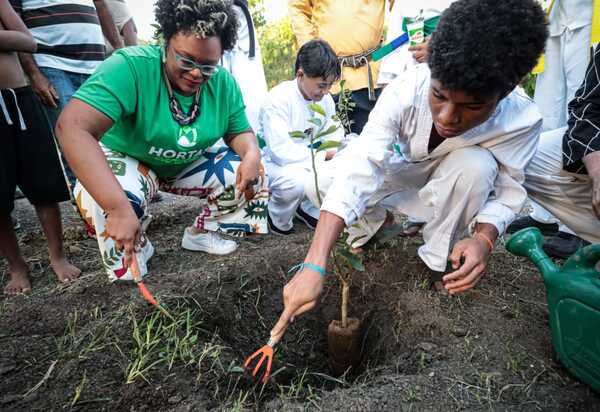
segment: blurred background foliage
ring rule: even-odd
[[[288,15],[279,21],[269,22],[265,19],[265,8],[263,0],[249,0],[249,4],[252,14],[261,49],[263,64],[268,87],[271,88],[276,85],[285,80],[289,80],[295,77],[293,72],[296,51],[296,47],[290,19]]]

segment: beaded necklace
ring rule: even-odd
[[[194,122],[200,113],[199,106],[199,99],[202,86],[197,90],[195,94],[193,103],[188,114],[184,113],[179,102],[175,97],[169,80],[167,75],[165,61],[163,61],[162,68],[163,73],[167,87],[169,100],[169,106],[173,119],[181,126],[185,126]]]

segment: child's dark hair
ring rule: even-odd
[[[324,40],[316,39],[318,40],[312,40],[304,44],[298,51],[295,64],[295,73],[301,68],[308,77],[320,77],[326,79],[333,77],[336,81],[341,75],[341,67],[337,57],[331,46]]]
[[[155,17],[160,27],[158,31],[167,43],[177,32],[193,34],[203,38],[215,36],[220,38],[223,52],[231,50],[237,41],[237,32],[239,24],[230,0],[158,0],[155,5]]]
[[[543,10],[535,0],[458,0],[445,10],[428,46],[428,62],[431,72],[431,77],[439,81],[444,88],[456,91],[460,90],[473,97],[489,97],[497,95],[504,96],[514,89],[526,74],[532,70],[544,48],[548,33]]]

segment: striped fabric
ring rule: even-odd
[[[92,0],[71,0],[67,1],[55,0],[10,0],[11,4],[20,15],[38,43],[38,51],[34,56],[39,67],[49,67],[76,73],[91,74],[105,56],[104,38],[94,4]]]

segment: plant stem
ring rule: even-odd
[[[318,182],[318,178],[316,166],[315,158],[314,139],[315,133],[314,129],[311,133],[310,145],[311,149],[311,158],[313,173],[314,180],[316,193],[319,205],[318,204],[319,208],[321,207],[322,203]]]
[[[349,286],[348,282],[344,281],[342,281],[342,292],[341,315],[341,320],[342,328],[346,328],[347,326],[347,316],[349,296]]]

